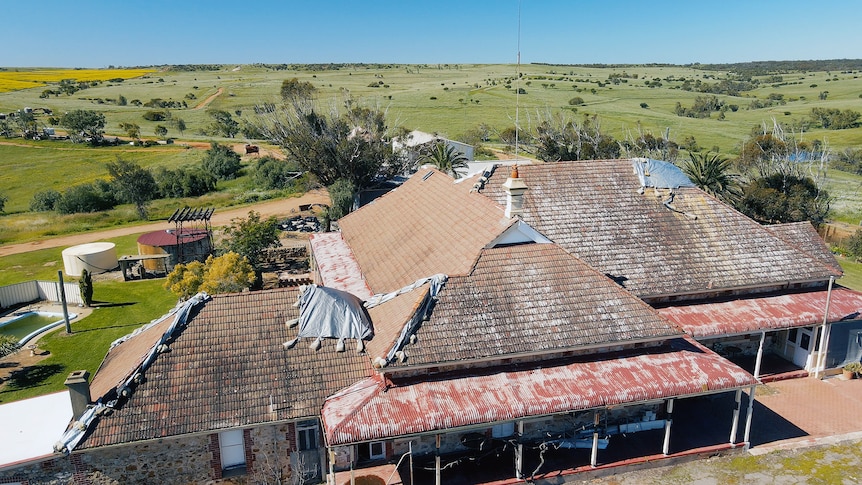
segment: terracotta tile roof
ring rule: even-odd
[[[375,334],[373,339],[366,343],[366,351],[372,362],[378,357],[385,358],[396,343],[406,325],[414,316],[429,293],[429,285],[426,284],[394,298],[387,302],[367,310],[373,322]]]
[[[367,282],[375,293],[383,293],[400,288],[421,278],[440,273],[455,275],[468,273],[480,250],[515,221],[504,217],[503,209],[479,194],[467,192],[448,175],[433,169],[422,169],[400,187],[343,218],[339,222],[344,239],[349,244]]]
[[[816,258],[824,264],[838,272],[843,274],[843,270],[834,255],[809,221],[790,223],[763,226],[770,232],[784,241],[796,247],[800,250]]]
[[[409,378],[384,381],[377,376],[365,379],[329,398],[323,406],[322,416],[327,444],[331,446],[446,430],[457,428],[671,397],[684,397],[748,387],[757,383],[753,376],[685,336],[660,347],[632,350],[597,357],[593,355],[582,358],[471,371],[467,374],[440,375],[432,379]]]
[[[716,302],[665,307],[658,310],[661,315],[676,323],[691,335],[697,338],[754,333],[763,330],[775,330],[823,324],[828,290],[822,290],[742,298]],[[862,293],[842,287],[833,288],[829,310],[829,323],[838,322],[843,320],[859,318],[862,308]]]
[[[676,188],[671,210],[663,205],[669,192],[650,188],[639,194],[640,182],[634,172],[631,160],[601,160],[527,165],[520,167],[520,176],[529,188],[525,195],[523,220],[568,251],[600,271],[606,273],[635,294],[643,298],[671,295],[680,295],[751,286],[766,286],[781,282],[826,280],[836,271],[780,239],[752,220],[696,188]],[[508,170],[496,170],[481,192],[504,207],[506,198],[502,186],[508,175]]]
[[[134,373],[154,347],[161,339],[174,319],[174,313],[165,316],[141,332],[134,338],[124,341],[110,350],[97,371],[90,385],[91,396],[94,401],[115,389],[128,379]]]
[[[422,365],[488,358],[498,358],[511,354],[543,353],[603,345],[608,346],[647,340],[657,340],[682,334],[681,330],[660,317],[653,309],[607,278],[553,244],[524,244],[484,249],[469,276],[450,277],[439,294],[429,320],[422,323],[416,343],[404,347],[409,359],[401,366]]]
[[[201,308],[171,345],[171,352],[160,354],[128,401],[110,415],[99,418],[94,430],[77,448],[88,448],[293,419],[317,415],[326,397],[372,373],[366,356],[351,351],[336,353],[333,345],[316,352],[301,344],[287,352],[282,346],[296,331],[286,328],[285,321],[298,316],[298,310],[292,306],[297,297],[297,289],[283,289],[215,296]],[[270,412],[270,402],[274,403],[275,412]]]

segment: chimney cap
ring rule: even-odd
[[[514,164],[510,172],[510,178],[517,179],[519,178],[519,172],[518,165]]]
[[[90,376],[89,372],[86,370],[77,370],[70,373],[63,384],[65,385],[84,383],[87,383]]]

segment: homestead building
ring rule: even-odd
[[[423,168],[398,188],[340,220],[341,232],[314,234],[310,241],[315,285],[217,296],[199,295],[112,347],[91,383],[80,373],[69,380],[75,417],[52,458],[2,471],[1,478],[35,483],[53,476],[72,476],[83,483],[152,481],[200,483],[237,476],[255,480],[344,483],[364,474],[414,476],[417,483],[522,479],[661,457],[742,449],[749,445],[755,385],[770,374],[768,355],[778,355],[819,376],[855,357],[862,295],[834,284],[842,270],[808,223],[762,227],[694,186],[671,164],[645,159],[557,163],[497,169],[457,182],[438,170]]]

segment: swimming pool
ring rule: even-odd
[[[4,322],[0,322],[0,334],[11,335],[19,340],[19,345],[23,345],[40,333],[58,326],[64,323],[64,319],[62,314],[49,312],[43,312],[29,311],[18,314],[13,318]],[[75,318],[78,315],[70,312],[69,316],[70,320]]]

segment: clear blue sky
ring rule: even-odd
[[[506,63],[517,62],[519,0],[356,1],[294,0],[237,1],[133,0],[42,0],[38,1],[6,0],[0,3],[0,66],[87,67],[214,63]],[[522,63],[711,63],[780,60],[862,58],[862,0],[678,0],[520,0],[520,47]]]

